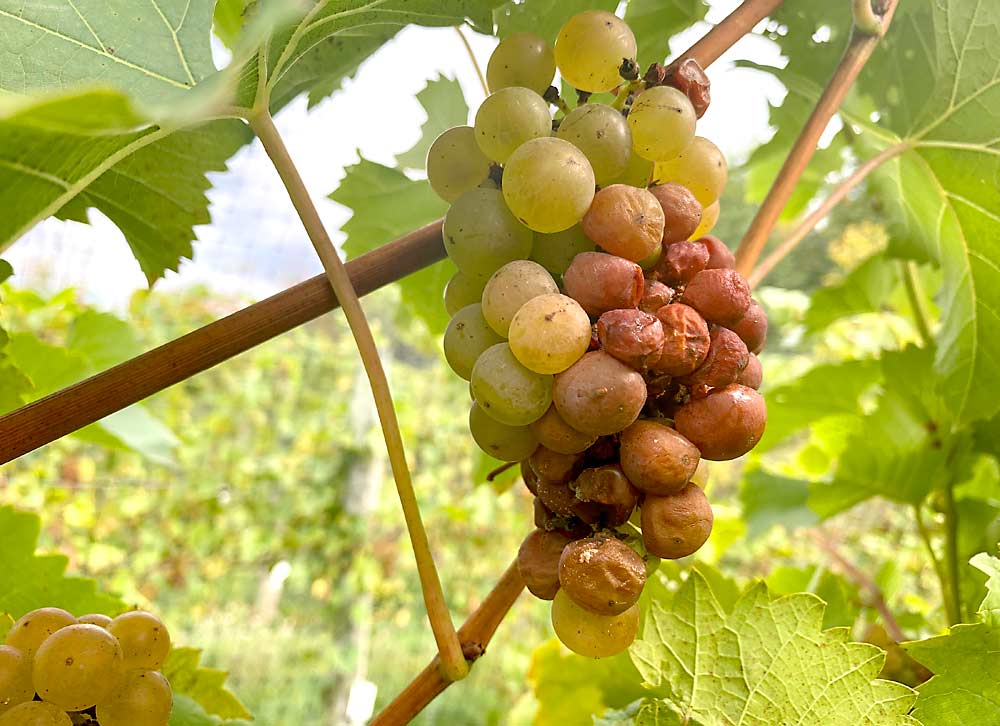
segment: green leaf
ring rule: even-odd
[[[614,13],[618,5],[617,0],[524,0],[520,2],[506,2],[493,13],[500,39],[514,33],[527,32],[537,34],[553,44],[559,30],[569,17],[577,13],[592,9],[600,9]]]
[[[751,540],[758,538],[775,526],[782,525],[790,532],[798,528],[811,526],[818,521],[816,514],[808,507],[809,482],[778,476],[760,469],[755,469],[747,474],[740,486],[740,499],[747,528],[747,537]]]
[[[233,48],[238,40],[244,21],[244,13],[255,0],[218,0],[215,7],[213,18],[213,31],[228,48]]]
[[[877,360],[854,360],[833,364],[825,364],[814,367],[791,383],[766,392],[768,408],[768,425],[757,450],[760,454],[773,447],[788,437],[815,422],[834,415],[857,415],[860,411],[859,398],[881,378],[881,367]]]
[[[41,0],[0,0],[0,34],[7,48],[18,50],[0,55],[0,90],[21,94],[41,90],[60,89],[97,82],[127,91],[137,100],[151,104],[169,103],[195,86],[198,81],[214,72],[208,30],[212,24],[213,0],[159,0],[149,3],[130,3],[125,6],[103,2],[52,3]]]
[[[1000,590],[1000,559],[978,554],[972,561],[974,566],[990,575],[987,585],[989,592],[980,610],[978,623],[953,625],[948,634],[905,644],[904,648],[910,655],[935,674],[930,680],[918,687],[918,698],[913,714],[924,726],[964,726],[968,724],[1000,724],[1000,663],[996,656],[1000,649],[1000,629],[996,614]]]
[[[183,647],[172,649],[160,670],[168,679],[175,694],[183,694],[193,699],[209,714],[216,715],[225,719],[250,719],[251,714],[235,695],[225,687],[225,681],[228,675],[225,671],[200,667],[201,651],[194,648]]]
[[[878,128],[871,129],[882,149],[901,142],[907,145],[905,152],[880,169],[878,191],[896,212],[900,222],[895,237],[907,244],[894,246],[895,253],[938,261],[943,271],[943,286],[940,296],[943,322],[937,334],[936,371],[943,380],[942,393],[951,401],[957,424],[992,416],[1000,410],[999,398],[981,394],[992,387],[1000,357],[1000,338],[994,333],[1000,310],[1000,234],[1000,137],[995,133],[1000,117],[1000,63],[992,47],[995,26],[994,5],[976,0],[921,0],[901,4],[890,33],[861,76],[862,87],[874,97],[887,99]]]
[[[4,282],[11,277],[14,273],[13,267],[6,260],[0,259],[0,283]]]
[[[193,226],[209,222],[206,172],[225,170],[227,159],[251,137],[245,126],[234,120],[215,121],[170,135],[167,130],[151,127],[152,118],[137,109],[130,99],[119,92],[90,90],[32,100],[0,101],[0,202],[7,211],[0,220],[0,251],[40,221],[56,213],[79,220],[88,206],[98,208],[120,227],[150,284],[192,254]]]
[[[804,321],[807,330],[812,333],[819,332],[836,320],[848,316],[880,311],[892,294],[898,280],[897,264],[887,259],[884,254],[876,254],[866,260],[855,268],[840,282],[820,289],[813,293]]]
[[[331,199],[351,209],[355,214],[341,227],[347,237],[343,250],[351,259],[439,218],[446,210],[448,205],[435,194],[426,181],[415,181],[406,177],[401,171],[363,159],[359,163],[348,168],[347,173],[337,190],[330,194]],[[420,318],[434,335],[442,334],[447,325],[448,318],[442,302],[444,286],[453,273],[453,267],[448,261],[442,261],[406,277],[398,283],[403,303],[410,312]]]
[[[71,324],[66,347],[81,354],[97,369],[108,368],[141,353],[142,349],[131,326],[127,323],[114,315],[93,310],[87,310],[76,317]]]
[[[9,615],[3,612],[0,616],[0,639],[5,639],[11,628],[14,622],[13,618]]]
[[[424,89],[417,94],[417,98],[427,114],[427,118],[421,129],[421,137],[412,148],[396,157],[398,167],[424,170],[427,152],[434,140],[448,128],[468,124],[469,110],[460,85],[456,80],[440,77],[428,82]]]
[[[669,38],[705,18],[708,7],[702,0],[629,0],[624,18],[629,24],[635,35],[638,49],[637,56],[640,67],[644,70],[653,62],[663,62],[670,54]]]
[[[770,591],[777,595],[791,595],[795,593],[807,591],[816,595],[826,604],[822,625],[823,629],[842,627],[851,628],[860,613],[860,607],[855,603],[861,600],[856,587],[839,576],[823,568],[810,567],[777,567],[767,577],[765,581]]]
[[[112,616],[126,609],[126,604],[118,598],[98,592],[96,581],[89,579],[65,576],[68,560],[64,555],[35,555],[41,526],[38,516],[9,506],[0,506],[0,550],[3,554],[3,565],[0,569],[0,613],[7,613],[15,619],[34,609],[48,606],[61,607],[75,614],[104,613]]]
[[[682,715],[713,724],[738,724],[757,726],[791,723],[854,726],[858,724],[885,726],[917,724],[907,714],[916,696],[912,690],[902,685],[876,679],[884,659],[884,653],[872,645],[848,642],[846,629],[822,630],[824,605],[818,597],[802,593],[774,599],[762,582],[749,587],[728,616],[721,608],[703,577],[695,572],[683,583],[668,612],[655,604],[650,608],[642,638],[631,647],[632,659],[646,682]]]
[[[620,707],[646,694],[640,684],[639,675],[626,654],[604,659],[588,659],[568,651],[556,640],[550,640],[535,648],[527,674],[538,703],[536,723],[557,725],[588,723],[592,716],[599,716],[609,707]]]

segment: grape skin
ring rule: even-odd
[[[627,122],[620,112],[605,104],[588,103],[579,106],[571,111],[560,123],[556,136],[573,144],[586,155],[592,166],[597,184],[604,187],[626,171],[632,148],[631,133]]]
[[[689,189],[703,206],[709,206],[719,199],[728,179],[728,167],[724,156],[715,144],[706,138],[698,136],[693,139],[690,144],[672,159],[659,161],[654,168],[654,179],[656,184],[676,182]]]
[[[112,618],[106,615],[94,613],[96,614],[87,614],[77,619],[77,623],[82,624],[90,624],[105,628],[112,622]]]
[[[35,654],[32,666],[32,677],[35,690],[42,699],[68,710],[77,711],[91,707],[105,700],[120,682],[124,672],[123,650],[117,638],[104,628],[88,624],[74,624],[61,629],[46,639]]]
[[[166,726],[172,706],[172,695],[170,686],[166,678],[156,670],[138,669],[129,672],[126,676],[123,684],[110,698],[97,706],[96,714],[101,726]]]
[[[503,195],[511,212],[525,225],[536,232],[553,233],[567,229],[580,221],[588,210],[595,194],[595,177],[589,161],[582,151],[563,139],[548,137],[534,139],[523,144],[511,155],[504,169]]]
[[[634,34],[625,22],[610,12],[591,10],[572,15],[559,31],[554,50],[556,63],[564,80],[577,89],[594,93],[608,91],[622,83],[619,68],[624,60],[636,58],[637,46]]]
[[[552,398],[562,418],[571,426],[582,432],[593,435],[609,435],[621,431],[637,419],[646,400],[646,385],[641,375],[620,361],[602,351],[592,351],[587,353],[570,368],[556,376]]]
[[[445,307],[449,316],[453,316],[460,310],[468,305],[481,302],[483,290],[486,280],[467,275],[458,270],[449,280],[445,287],[444,296]]]
[[[504,201],[504,195],[498,190],[478,188],[464,193],[451,207],[445,215],[442,231],[448,255],[460,270],[469,277],[486,281],[495,271],[508,262],[519,259],[526,259],[530,256],[533,242],[533,233],[516,219]]]
[[[502,336],[507,337],[513,317],[523,305],[533,298],[543,295],[558,293],[558,287],[550,274],[538,263],[527,260],[519,260],[508,263],[495,272],[485,286],[482,297],[482,310],[483,316],[492,329]]]
[[[476,140],[474,129],[468,126],[459,126],[447,130],[437,137],[428,150],[426,161],[426,169],[429,183],[434,191],[444,200],[450,203],[455,201],[461,194],[476,187],[488,177],[490,169],[490,161],[481,151]]]
[[[552,376],[535,373],[526,368],[516,359],[507,343],[500,343],[489,348],[478,358],[472,372],[471,382],[474,398],[487,414],[499,422],[512,426],[521,426],[529,424],[543,415],[552,401]]]
[[[597,252],[589,252],[577,255],[564,275],[563,281],[567,294],[577,300],[588,314],[597,316],[609,310],[636,307],[642,298],[645,282],[641,267],[637,264],[616,256]]]
[[[688,98],[678,90],[668,86],[656,86],[639,94],[632,107],[628,120],[632,133],[634,150],[641,157],[657,162],[661,162],[674,158],[688,146],[694,138],[696,122],[695,112]],[[654,169],[654,178],[659,179]]]
[[[449,323],[443,338],[443,348],[447,362],[454,372],[465,380],[470,380],[476,360],[489,347],[503,342],[503,338],[490,328],[482,314],[482,306],[479,302],[465,307],[456,314]]]
[[[517,312],[510,327],[510,348],[522,365],[537,373],[551,374],[560,373],[574,364],[586,352],[591,340],[591,327],[589,316],[574,299],[558,293],[535,297],[524,304]]]
[[[487,84],[491,93],[507,87],[522,87],[527,88],[541,95],[547,90],[554,77],[556,66],[553,48],[541,37],[532,33],[523,32],[512,34],[502,39],[489,58],[486,73]]]
[[[551,136],[551,118],[548,105],[539,94],[526,88],[511,87],[502,89],[490,95],[482,104],[477,112],[474,125],[476,141],[485,156],[503,164],[519,146],[532,139]]]
[[[633,146],[630,151],[630,155],[624,171],[620,176],[611,181],[614,183],[626,184],[640,188],[644,188],[648,186],[652,177],[654,166],[654,162],[643,158],[636,154]]]
[[[470,408],[469,427],[474,440],[483,451],[497,459],[511,462],[525,460],[538,446],[538,441],[533,432],[528,426],[508,426],[496,421],[484,412],[476,403]]]
[[[561,588],[553,599],[551,618],[554,631],[561,642],[574,652],[585,657],[599,658],[613,656],[627,649],[634,640],[638,631],[639,619],[638,605],[634,605],[619,615],[600,615],[589,611],[576,604]]]
[[[160,668],[170,649],[170,637],[165,625],[153,614],[143,611],[131,611],[122,614],[113,619],[107,627],[108,631],[117,638],[122,648],[126,668],[156,670]]]
[[[9,645],[2,645],[0,649],[0,714],[21,703],[31,701],[35,693],[31,675],[31,660],[19,650]]]
[[[51,704],[37,701],[30,701],[14,707],[0,715],[0,726],[72,726],[72,722],[68,715],[61,709]]]
[[[76,623],[76,618],[70,613],[60,608],[47,607],[34,610],[26,614],[16,621],[5,638],[4,643],[20,650],[26,657],[32,657],[41,644],[52,634],[62,628]]]

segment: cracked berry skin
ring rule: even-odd
[[[599,319],[597,325],[598,337],[602,350],[638,371],[645,371],[651,363],[659,359],[663,344],[664,336],[661,323],[655,316],[637,309],[607,311]]]

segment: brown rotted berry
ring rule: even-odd
[[[732,328],[746,344],[750,352],[756,355],[760,353],[766,343],[768,324],[766,313],[760,304],[755,300],[751,300],[742,319],[736,324]]]
[[[766,425],[767,413],[764,398],[756,390],[740,384],[732,384],[723,388],[714,390],[702,398],[693,398],[675,413],[675,425],[678,431],[699,448],[703,458],[714,461],[735,459],[751,450],[762,437]]]
[[[562,454],[577,454],[586,450],[596,441],[597,437],[593,435],[585,434],[574,429],[562,419],[554,405],[553,404],[541,418],[530,424],[530,428],[541,445],[552,451]]]
[[[601,508],[597,505],[579,500],[568,484],[551,482],[540,478],[537,486],[538,492],[538,498],[554,514],[561,517],[575,517],[589,524],[599,522],[601,515]]]
[[[607,527],[618,527],[628,521],[638,502],[639,494],[617,463],[583,470],[571,486],[575,490],[577,498],[583,501],[601,505],[603,509],[603,524]]]
[[[581,223],[582,230],[588,238],[610,253],[634,262],[638,262],[653,254],[660,245],[664,228],[664,212],[658,200],[646,189],[623,184],[613,184],[598,191]]]
[[[706,267],[710,256],[707,246],[697,242],[681,241],[667,246],[661,259],[655,269],[661,280],[670,285],[685,285]]]
[[[606,435],[619,432],[635,420],[641,411],[646,399],[646,385],[640,374],[615,358],[602,351],[593,351],[585,354],[567,370],[556,375],[553,388],[553,401],[563,419],[574,428],[590,435]]]
[[[675,182],[669,182],[651,187],[649,191],[661,204],[664,214],[664,230],[662,240],[663,244],[667,245],[689,239],[696,230],[702,219],[702,206],[692,192],[682,185]]]
[[[722,387],[736,382],[748,364],[750,355],[745,344],[736,333],[722,326],[713,326],[710,335],[710,347],[705,359],[697,369],[681,380],[691,386]]]
[[[712,235],[708,235],[697,240],[696,241],[706,246],[709,252],[709,259],[705,269],[733,269],[735,266],[735,256],[731,250],[718,238]]]
[[[675,376],[682,376],[691,373],[701,365],[707,355],[711,342],[709,328],[704,318],[692,307],[677,302],[663,307],[656,314],[664,331],[664,341],[659,359],[650,366],[657,372]]]
[[[602,350],[635,369],[643,371],[660,356],[664,337],[661,323],[655,316],[634,308],[630,309],[608,311],[600,316],[597,325],[598,334]]]
[[[561,555],[565,547],[574,540],[562,532],[534,529],[523,541],[519,549],[517,560],[518,569],[529,591],[538,598],[545,600],[552,600],[559,588],[559,564]]]
[[[709,322],[726,326],[735,325],[744,317],[750,302],[750,288],[745,278],[733,269],[706,269],[695,275],[687,285],[680,301],[694,308]]]
[[[642,268],[638,264],[617,256],[596,252],[584,252],[576,256],[562,277],[566,293],[580,304],[589,315],[598,316],[607,310],[636,307],[643,296],[644,280]]]
[[[556,452],[543,446],[539,446],[528,459],[529,466],[539,479],[555,483],[566,483],[573,479],[579,471],[582,464],[582,457],[579,453],[575,454],[564,454]]]
[[[644,291],[641,299],[639,303],[639,309],[654,316],[658,309],[670,303],[674,295],[674,290],[660,281],[647,279],[645,283]]]
[[[526,487],[531,494],[537,496],[537,485],[538,477],[532,470],[527,461],[522,461],[520,464],[520,469],[521,475]]]
[[[642,557],[618,539],[610,536],[599,536],[575,541],[562,550],[558,569],[559,585],[576,604],[592,612],[605,615],[616,615],[625,611],[637,602],[646,581],[646,568]]]
[[[763,374],[762,367],[759,359],[756,355],[750,354],[747,366],[744,368],[736,382],[753,389],[758,390],[762,382]]]
[[[694,474],[700,461],[700,453],[694,445],[674,429],[662,423],[650,420],[638,420],[622,433],[620,454],[622,470],[635,487],[650,495],[666,495],[676,493],[684,487]]]
[[[678,89],[688,97],[694,108],[697,118],[701,118],[707,110],[711,102],[710,83],[706,73],[695,59],[689,58],[677,64],[672,64],[664,69],[661,83]]]
[[[641,507],[641,524],[643,540],[648,552],[664,559],[678,559],[693,554],[706,542],[711,532],[714,518],[711,507],[703,491],[693,483],[689,483],[680,492],[665,496],[646,496]]]
[[[592,446],[586,450],[585,457],[587,461],[601,463],[617,460],[618,456],[618,445],[613,436],[603,436],[598,438]]]

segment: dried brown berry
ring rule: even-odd
[[[646,385],[641,375],[620,361],[602,351],[593,351],[587,353],[567,370],[556,375],[553,388],[553,401],[563,419],[572,427],[585,433],[595,435],[606,435],[619,432],[634,421],[641,411],[646,399]]]
[[[664,184],[650,187],[649,191],[661,204],[664,214],[664,229],[662,241],[665,245],[689,239],[696,230],[702,219],[702,206],[692,192],[682,185],[674,182],[669,182]]]
[[[636,307],[642,297],[644,285],[643,271],[639,265],[618,256],[595,252],[586,252],[577,255],[564,274],[563,279],[566,294],[578,301],[589,315],[598,316],[607,310]]]
[[[659,358],[664,338],[662,326],[660,322],[655,316],[634,308],[609,311],[601,315],[597,325],[598,336],[603,350],[636,370],[642,371]]]
[[[710,332],[705,319],[694,309],[684,304],[674,303],[661,308],[656,314],[662,325],[664,334],[664,341],[660,357],[652,366],[655,371],[673,376],[682,376],[692,372],[704,361],[710,346]]]
[[[722,387],[736,382],[748,364],[750,355],[745,344],[736,333],[722,326],[713,326],[710,335],[711,343],[705,359],[697,369],[681,380],[686,384],[693,386]]]
[[[532,470],[527,461],[522,461],[520,464],[520,470],[522,478],[528,491],[533,495],[537,495],[537,485],[538,477]]]
[[[752,449],[762,437],[766,425],[767,413],[764,398],[756,390],[740,384],[733,384],[720,389],[716,389],[703,398],[691,400],[676,412],[675,425],[678,431],[699,448],[703,458],[710,460],[726,460],[738,458]]]
[[[619,465],[611,464],[603,466],[584,469],[571,485],[580,500],[600,505],[603,509],[602,523],[607,527],[617,527],[627,522],[638,502],[639,492],[630,482]]]
[[[759,359],[756,355],[750,354],[747,366],[740,375],[736,382],[740,384],[758,390],[762,382],[763,374],[762,367]]]
[[[746,344],[750,352],[756,354],[760,353],[766,343],[768,324],[767,316],[762,306],[755,300],[751,300],[742,319],[736,324],[732,328]]]
[[[734,325],[742,319],[750,304],[750,288],[746,280],[736,270],[726,269],[706,269],[695,275],[687,285],[681,298],[682,302],[696,309],[708,322],[726,326]]]
[[[650,495],[665,495],[677,492],[685,486],[696,470],[700,460],[700,453],[693,444],[672,428],[662,423],[650,420],[638,420],[622,433],[620,454],[622,468],[628,478],[637,488]]]
[[[582,454],[564,454],[556,452],[544,446],[539,446],[528,459],[529,466],[539,479],[555,483],[565,483],[571,481],[576,475],[582,465]]]
[[[735,266],[735,256],[729,248],[718,238],[712,235],[708,235],[698,239],[697,242],[705,245],[709,252],[709,259],[705,269],[733,269]]]
[[[709,259],[709,252],[705,245],[696,242],[682,241],[671,244],[665,248],[664,253],[654,270],[661,280],[668,284],[680,286],[685,285],[700,272],[705,269]]]
[[[541,418],[530,424],[531,430],[542,446],[561,454],[575,454],[585,451],[594,443],[597,437],[593,435],[585,434],[574,429],[562,419],[554,405],[553,404]]]
[[[642,557],[618,539],[608,536],[600,536],[575,541],[562,550],[558,570],[560,588],[579,606],[595,613],[606,615],[614,615],[622,613],[637,602],[646,581],[646,569]]]
[[[561,555],[565,547],[574,540],[562,532],[534,529],[523,541],[519,549],[517,560],[518,569],[529,591],[538,598],[545,600],[553,599],[560,586],[559,579],[559,564]]]
[[[706,542],[711,532],[714,519],[711,507],[703,491],[693,483],[689,483],[679,492],[666,496],[647,496],[643,502],[641,509],[641,525],[644,543],[649,553],[665,559],[678,559],[693,554]]]
[[[694,108],[697,118],[701,118],[707,110],[711,101],[710,89],[711,85],[706,73],[695,59],[689,57],[678,64],[672,64],[665,69],[661,83],[663,85],[673,86],[688,96]]]
[[[645,283],[644,291],[641,299],[639,303],[639,309],[654,316],[658,309],[670,303],[674,295],[674,290],[660,281],[647,279]]]

